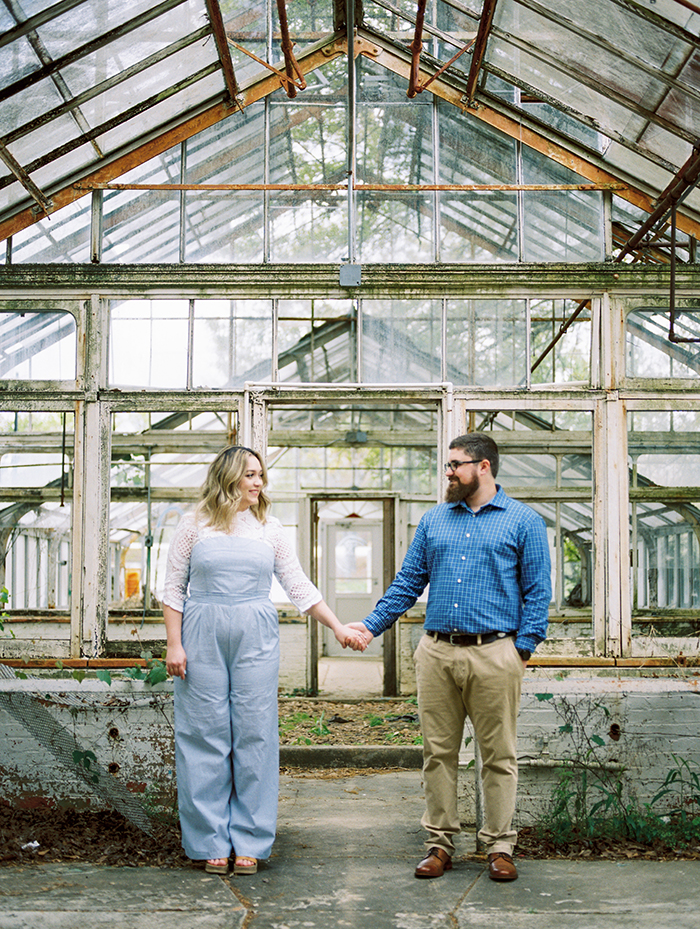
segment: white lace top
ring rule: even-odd
[[[196,521],[194,512],[186,513],[179,522],[169,548],[163,603],[182,613],[188,585],[190,557],[194,544],[203,539],[228,535],[258,540],[267,544],[274,550],[274,573],[292,603],[303,613],[322,599],[320,592],[305,575],[282,526],[277,518],[268,516],[266,524],[261,523],[248,509],[238,513],[229,534]]]

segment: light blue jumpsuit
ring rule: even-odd
[[[279,771],[277,700],[279,661],[278,615],[269,597],[275,557],[272,547],[264,542],[244,537],[218,536],[197,541],[190,558],[189,595],[183,610],[182,641],[187,657],[186,679],[175,678],[175,733],[178,795],[183,847],[190,858],[199,860],[228,857],[233,854],[264,859],[270,856],[276,830]]]

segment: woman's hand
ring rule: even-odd
[[[364,644],[362,650],[364,650],[371,642],[374,637],[373,633],[369,630],[363,622],[352,622],[345,628],[358,632],[361,637]]]
[[[187,657],[183,647],[180,645],[178,646],[168,646],[166,653],[166,670],[170,675],[179,677],[184,680],[186,675],[186,671]]]
[[[353,650],[358,651],[364,651],[368,644],[364,636],[356,629],[352,628],[348,625],[342,625],[333,631],[336,638],[343,648],[349,647]]]

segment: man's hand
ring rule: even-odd
[[[374,637],[372,633],[368,629],[363,622],[355,622],[347,624],[349,628],[356,630],[360,633],[365,643],[365,647],[368,646]]]

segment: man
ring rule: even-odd
[[[426,811],[421,821],[429,835],[426,856],[415,869],[416,878],[436,878],[452,868],[453,838],[460,830],[457,797],[458,758],[466,714],[470,718],[481,755],[485,818],[478,837],[488,853],[489,877],[499,881],[515,880],[518,874],[511,855],[518,836],[512,828],[517,781],[516,726],[524,670],[536,646],[545,639],[551,590],[549,550],[544,520],[528,506],[508,497],[495,481],[499,464],[498,446],[487,433],[471,433],[452,440],[445,470],[449,481],[444,502],[423,515],[399,573],[375,608],[362,623],[351,624],[363,632],[368,643],[392,625],[430,584],[423,636],[415,652],[419,715],[423,734]]]

